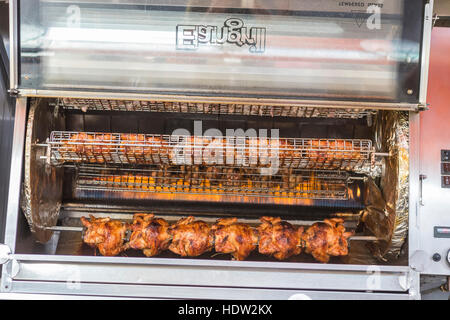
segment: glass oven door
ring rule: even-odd
[[[272,101],[289,101],[322,100],[385,103],[418,103],[424,7],[423,1],[413,0],[370,1],[302,0],[168,0],[118,0],[114,1],[20,0],[18,8],[18,56],[18,89],[28,89],[57,91],[112,92],[181,96],[268,99]]]

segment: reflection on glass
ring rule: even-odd
[[[403,0],[390,1],[383,8],[367,5],[377,1],[360,1],[366,5],[360,8],[348,7],[333,0],[300,1],[234,0],[211,1],[193,0],[151,1],[63,1],[27,1],[21,4],[21,87],[44,89],[83,89],[201,94],[285,97],[321,97],[394,100],[398,89],[398,63],[418,63],[420,44],[402,42]]]

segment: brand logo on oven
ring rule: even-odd
[[[202,45],[216,45],[233,44],[239,47],[248,46],[249,52],[252,53],[261,53],[265,52],[266,38],[266,28],[262,27],[253,27],[249,28],[245,26],[243,20],[236,18],[230,18],[225,21],[223,26],[201,25],[177,25],[176,30],[176,45],[178,50],[197,50]]]

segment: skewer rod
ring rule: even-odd
[[[376,156],[383,157],[389,157],[390,155],[390,153],[380,152],[379,152],[372,153]]]
[[[374,236],[352,236],[348,238],[350,239],[348,240],[357,241],[376,241],[380,239]]]
[[[65,231],[82,232],[86,228],[82,227],[77,227],[59,226],[55,226],[51,227],[45,227],[46,230],[59,231]]]
[[[45,230],[60,231],[79,232],[84,232],[82,231],[86,228],[82,227],[77,227],[59,226],[55,226],[51,227],[46,227]],[[354,241],[375,241],[379,240],[377,237],[373,236],[353,236],[349,237],[349,240]]]

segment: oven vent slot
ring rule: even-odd
[[[377,112],[376,110],[355,108],[335,108],[300,106],[276,106],[241,104],[219,104],[176,102],[138,101],[130,100],[89,99],[63,98],[58,100],[57,104],[67,110],[98,111],[123,111],[146,112],[185,113],[203,114],[226,115],[260,116],[281,117],[329,118],[360,119],[366,117],[371,119]]]
[[[230,137],[203,137],[167,135],[73,132],[53,131],[46,145],[49,149],[43,158],[54,165],[74,163],[145,165],[217,165],[251,167],[340,170],[355,171],[373,166],[375,155],[371,140],[357,139],[321,139],[299,138],[268,138]]]
[[[335,171],[281,169],[279,173],[269,176],[261,176],[256,168],[229,167],[173,166],[154,166],[144,169],[130,169],[96,166],[81,166],[76,171],[74,189],[77,197],[85,198],[96,193],[100,196],[102,192],[116,193],[115,198],[126,199],[193,200],[231,202],[240,202],[302,204],[298,199],[323,200],[346,200],[360,198],[362,193],[356,185],[352,186],[354,180],[347,172]]]

